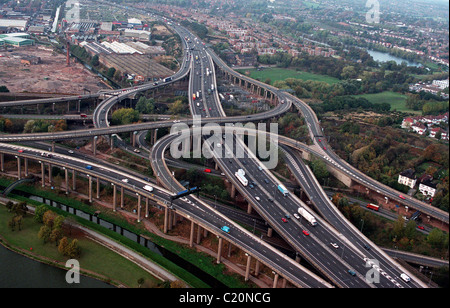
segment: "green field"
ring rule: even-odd
[[[273,85],[273,81],[284,80],[288,78],[292,78],[304,80],[321,81],[330,84],[334,84],[339,82],[340,80],[336,78],[328,76],[310,73],[302,71],[298,71],[290,69],[274,68],[265,68],[260,70],[254,69],[237,70],[241,73],[245,75],[248,71],[250,73],[250,77],[264,82],[269,78]]]
[[[422,114],[421,110],[417,111],[410,109],[408,109],[405,105],[406,100],[407,96],[400,93],[393,92],[389,91],[378,93],[372,94],[354,95],[357,97],[361,97],[365,98],[372,103],[376,104],[377,103],[389,103],[391,106],[391,111],[395,110],[403,112],[411,113],[416,114]]]
[[[89,270],[112,279],[130,287],[138,287],[137,279],[144,278],[146,287],[156,287],[159,281],[147,272],[134,263],[107,248],[96,243],[86,238],[78,238],[82,254],[78,259],[83,270]],[[24,218],[22,231],[11,231],[7,223],[12,216],[7,210],[5,206],[0,206],[0,234],[11,246],[33,252],[34,255],[42,256],[58,262],[66,263],[67,258],[59,253],[55,244],[51,243],[44,243],[37,235],[42,224],[35,222],[32,216],[28,215]]]

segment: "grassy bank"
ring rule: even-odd
[[[329,84],[334,84],[339,82],[340,80],[336,78],[329,76],[322,75],[301,71],[291,69],[275,68],[266,68],[262,69],[252,69],[238,70],[240,73],[245,74],[249,73],[249,77],[265,82],[265,81],[270,78],[272,85],[274,81],[283,80],[290,78],[305,80],[318,81],[325,82]]]
[[[176,254],[180,257],[195,265],[205,272],[214,277],[225,285],[232,288],[237,288],[250,287],[243,281],[242,276],[225,274],[225,266],[222,264],[216,264],[214,258],[204,253],[197,252],[190,248],[180,244],[167,240],[147,231],[142,224],[132,225],[124,218],[120,216],[109,216],[105,210],[98,216],[117,225],[127,229],[137,234],[141,234],[147,236],[153,242]],[[111,238],[132,249],[155,262],[187,283],[194,288],[202,288],[209,287],[208,285],[187,271],[160,255],[155,253],[133,241],[113,231],[91,222],[58,209],[49,206],[49,208],[61,215],[70,216],[80,224]],[[39,196],[50,199],[84,211],[92,214],[97,210],[92,206],[88,205],[80,201],[66,197],[64,194],[60,195],[55,191],[43,190],[37,187],[26,185],[22,185],[15,189]],[[32,206],[40,205],[41,203],[31,200],[21,196],[10,194],[8,197],[21,201],[25,201]],[[0,179],[0,185],[5,186],[12,182],[5,179]]]

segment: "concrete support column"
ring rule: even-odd
[[[166,233],[167,233],[168,229],[168,208],[166,207],[165,206],[164,222],[164,228],[163,232]]]
[[[116,211],[117,201],[117,189],[115,184],[114,183],[110,184],[113,186],[113,209],[114,213]]]
[[[52,164],[49,164],[49,183],[51,187],[53,185],[52,180]]]
[[[245,281],[248,281],[249,279],[250,270],[251,262],[251,256],[249,254],[245,254],[247,255],[247,261],[245,275]]]
[[[124,206],[124,188],[122,185],[121,189],[120,194],[121,192],[120,207],[123,208]]]
[[[139,194],[137,194],[138,199],[137,206],[138,204],[137,217],[138,215],[137,219],[137,222],[140,222],[141,205],[141,195]]]
[[[28,175],[28,158],[24,158],[24,172],[25,172],[24,176],[27,177]]]
[[[72,190],[74,190],[75,192],[76,188],[76,172],[77,171],[73,170],[72,175]]]
[[[45,166],[43,162],[41,162],[41,175],[42,183],[42,187],[45,187]]]
[[[136,139],[137,131],[133,131],[135,132],[132,132],[132,146],[135,147],[136,145]]]
[[[149,203],[149,199],[150,198],[146,197],[146,206],[145,213],[145,217],[148,218],[148,211]]]
[[[199,244],[200,244],[201,236],[201,227],[202,226],[198,225],[197,234],[197,239],[196,243]]]
[[[97,141],[98,137],[96,136],[95,135],[92,139],[92,151],[94,156],[96,155]]]
[[[270,237],[272,236],[273,229],[269,227],[267,232],[267,236]]]
[[[260,264],[259,260],[256,259],[255,269],[255,273],[254,274],[256,278],[259,274],[260,268]]]
[[[282,285],[281,287],[284,288],[286,288],[287,283],[287,279],[285,278],[283,278]]]
[[[99,199],[100,197],[100,181],[98,177],[96,179],[96,198]]]
[[[247,214],[251,214],[252,210],[252,207],[250,202],[248,202],[247,213]]]
[[[52,141],[51,146],[51,151],[54,152],[55,152],[55,143],[56,142]]]
[[[89,186],[88,191],[89,189],[88,193],[89,199],[90,204],[92,201],[92,178],[89,174],[88,176],[88,180]]]
[[[18,180],[22,179],[21,178],[21,161],[20,157],[17,157],[17,161],[18,175]]]
[[[69,192],[69,186],[68,173],[68,169],[64,168],[65,174],[65,182],[66,194],[70,193]]]
[[[4,153],[1,153],[0,156],[0,166],[1,172],[4,172]]]
[[[275,273],[273,285],[273,288],[277,288],[278,281],[279,277],[279,274],[277,273]]]
[[[217,263],[218,265],[221,261],[222,248],[223,242],[223,238],[219,237],[218,249],[217,256]]]
[[[112,151],[114,148],[114,139],[113,135],[110,135],[110,147]]]
[[[236,189],[234,185],[235,184],[232,184],[231,191],[230,196],[231,194],[231,198],[235,198],[236,194]]]
[[[194,221],[191,221],[190,235],[189,244],[190,247],[193,247],[194,231],[195,224]]]

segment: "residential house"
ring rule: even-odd
[[[415,173],[413,169],[407,169],[399,174],[398,183],[405,185],[411,188],[414,188],[416,184],[417,180],[416,176],[413,174]]]
[[[431,175],[424,175],[426,176],[422,176],[419,182],[419,190],[423,195],[428,196],[434,197],[434,194],[435,196],[437,185],[432,182],[433,178]]]

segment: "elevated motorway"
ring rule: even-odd
[[[323,130],[320,125],[316,115],[309,105],[304,102],[300,99],[286,92],[266,84],[243,75],[229,68],[212,50],[208,49],[209,54],[218,67],[237,83],[241,84],[240,80],[257,85],[261,89],[273,92],[278,96],[280,100],[290,100],[296,108],[301,112],[308,126],[311,139],[320,150],[313,151],[314,155],[331,163],[338,170],[351,178],[354,182],[371,189],[402,205],[418,210],[427,215],[449,225],[449,215],[448,213],[419,200],[403,194],[371,178],[355,168],[342,159],[333,151],[331,147],[326,141],[324,137]]]
[[[133,125],[122,127],[107,127],[107,121],[103,121],[106,126],[90,130],[79,131],[70,133],[66,132],[37,136],[33,135],[7,136],[2,136],[0,140],[10,142],[14,141],[35,140],[57,140],[77,138],[84,138],[102,135],[107,135],[116,134],[120,132],[125,132],[145,130],[161,127],[165,127],[173,125],[173,121],[166,121],[157,123]],[[242,122],[247,121],[257,121],[260,119],[266,119],[268,116],[275,115],[280,111],[288,109],[293,101],[286,92],[275,89],[270,89],[284,104],[278,104],[278,107],[264,114],[260,114],[243,117],[227,118],[224,115],[217,98],[212,95],[212,99],[202,101],[204,108],[200,110],[196,109],[197,106],[191,102],[191,110],[196,110],[193,115],[203,115],[203,122],[226,123],[233,120]],[[337,285],[348,287],[368,287],[361,275],[349,282],[349,275],[346,271],[349,267],[345,261],[339,259],[328,246],[314,245],[314,249],[320,251],[322,260],[326,260],[333,261],[338,260],[338,264],[335,269],[340,273],[334,274],[331,266],[329,270],[325,264],[319,264],[318,268],[325,271]],[[193,72],[199,72],[199,76],[204,76],[204,71],[208,66],[208,61],[201,61],[195,65],[191,60],[190,68],[191,74],[190,91],[199,90],[205,95],[205,84],[209,85],[209,81],[215,86],[215,80],[206,80],[201,83],[200,77],[196,78]],[[274,221],[278,232],[289,238],[290,243],[294,243],[302,251],[309,251],[299,240],[297,235],[293,237],[291,232],[298,234],[304,227],[299,223],[288,224],[298,227],[296,230],[292,229],[288,230],[285,225],[281,224]],[[235,164],[235,168],[239,166],[253,174],[260,163],[256,159],[248,159],[250,156],[246,157],[250,163],[244,168],[244,163],[234,158],[232,163]],[[274,204],[279,208],[285,208],[289,202],[291,211],[296,209],[300,203],[296,200],[283,201],[277,200]],[[361,265],[363,258],[358,249],[352,248],[349,242],[347,251],[353,254],[359,261],[354,264]],[[230,179],[236,181],[232,172],[235,170],[226,167],[228,161],[217,159],[218,164],[220,164],[223,169],[227,170],[227,174]],[[309,125],[313,136],[321,136],[319,128],[314,126],[318,123],[312,117]],[[117,93],[107,102],[102,106],[109,106],[106,104],[112,104],[119,99],[122,94],[129,95],[133,90],[130,89],[128,93]],[[209,59],[209,56],[204,53],[206,50],[200,46],[200,50],[194,50],[196,55],[201,59]],[[264,175],[270,179],[269,183],[271,187],[276,187],[277,180],[266,171]],[[243,195],[252,196],[246,189],[242,189],[237,182],[233,182]],[[100,114],[95,121],[96,125],[100,124],[103,115],[107,114],[106,109],[103,113],[99,107]],[[259,192],[267,197],[272,194],[265,189],[261,189]],[[249,155],[252,154],[246,152],[245,147],[239,142],[234,143],[241,148]],[[328,236],[332,239],[336,240],[329,228],[327,228]],[[185,124],[190,125],[194,124],[194,120],[186,120]],[[247,198],[252,200],[254,206],[258,206],[252,198]],[[398,282],[394,282],[389,280],[393,285],[397,286]],[[317,241],[318,235],[307,238],[313,238]],[[170,174],[168,180],[172,180]],[[257,183],[261,183],[259,178]],[[134,89],[138,91],[143,89]],[[213,70],[213,66],[209,69]]]

